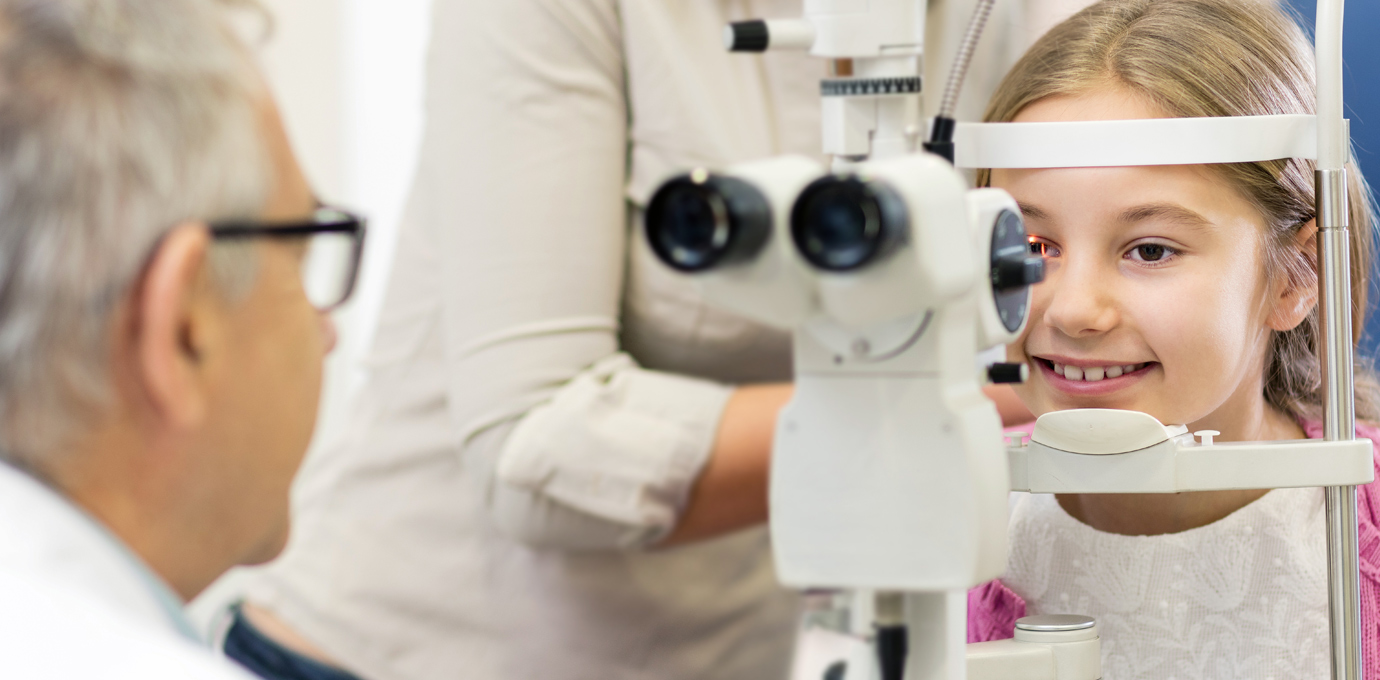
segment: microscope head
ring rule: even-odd
[[[655,193],[646,212],[646,237],[657,257],[669,267],[695,278],[707,302],[788,331],[823,324],[860,332],[922,315],[932,310],[977,299],[978,350],[1012,341],[1022,332],[1029,307],[1029,286],[1043,279],[1043,260],[1030,257],[1018,206],[1008,194],[998,189],[967,190],[963,176],[937,155],[915,154],[856,165],[844,173],[825,174],[814,160],[789,156],[740,165],[719,173],[700,169],[669,179]]]

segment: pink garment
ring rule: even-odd
[[[1357,425],[1358,436],[1370,439],[1375,444],[1377,482],[1358,488],[1359,544],[1361,579],[1360,586],[1363,650],[1362,666],[1366,677],[1380,678],[1380,526],[1380,455],[1380,428],[1368,425]],[[997,580],[970,590],[968,601],[968,643],[1012,638],[1016,620],[1026,615],[1026,602]],[[1308,438],[1321,438],[1322,432],[1320,423],[1310,422],[1302,424]]]

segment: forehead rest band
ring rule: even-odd
[[[1095,121],[1015,123],[958,123],[955,135],[956,165],[962,168],[1063,168],[1174,165],[1256,162],[1292,158],[1316,160],[1318,139],[1317,120],[1313,115],[1295,114],[1270,116],[1177,118]]]

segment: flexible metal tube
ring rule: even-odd
[[[938,113],[939,117],[954,119],[961,88],[981,36],[996,0],[978,0],[974,13],[968,26],[956,57],[946,86]]]

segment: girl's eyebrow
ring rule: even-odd
[[[1031,204],[1023,202],[1018,202],[1018,205],[1024,217],[1032,219],[1048,219],[1048,214],[1041,209]]]
[[[1202,229],[1210,227],[1212,223],[1200,214],[1183,206],[1172,204],[1148,204],[1131,208],[1123,212],[1119,219],[1122,222],[1137,222],[1150,219],[1163,219],[1196,229]]]
[[[1166,203],[1158,203],[1138,206],[1127,209],[1119,217],[1119,222],[1132,223],[1152,219],[1162,219],[1195,229],[1205,229],[1213,226],[1209,220],[1197,212],[1179,205]],[[1049,220],[1049,214],[1042,209],[1030,203],[1017,202],[1024,217],[1028,219]]]

